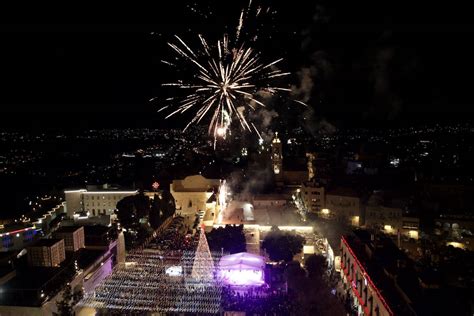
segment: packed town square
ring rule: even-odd
[[[168,313],[185,313],[216,314],[224,310],[247,311],[251,312],[276,311],[281,312],[292,308],[290,302],[286,300],[284,293],[277,293],[271,290],[264,280],[265,264],[262,257],[246,253],[225,256],[221,253],[210,251],[203,227],[193,236],[187,235],[185,230],[179,231],[182,226],[182,217],[176,216],[170,223],[166,229],[154,234],[153,238],[148,239],[145,245],[127,254],[125,263],[117,265],[111,275],[107,278],[92,292],[87,294],[78,305],[84,308],[93,308],[98,312],[125,313],[133,311]]]

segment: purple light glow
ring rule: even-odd
[[[248,253],[239,253],[222,257],[219,263],[219,270],[218,274],[219,278],[229,285],[250,286],[259,286],[264,284],[264,273],[265,263],[263,257]]]
[[[264,284],[263,275],[262,271],[258,270],[220,270],[220,278],[226,283],[231,285],[250,286],[256,286]]]

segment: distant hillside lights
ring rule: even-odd
[[[398,158],[391,158],[390,161],[390,165],[396,168],[397,167],[398,167],[400,163],[400,159]]]

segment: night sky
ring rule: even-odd
[[[264,35],[257,48],[269,57],[285,56],[284,68],[292,72],[287,85],[293,85],[298,98],[303,99],[314,108],[314,118],[323,118],[338,125],[398,124],[408,121],[471,119],[473,112],[472,74],[474,69],[472,41],[474,30],[468,6],[448,7],[439,5],[406,5],[400,2],[372,4],[353,2],[349,5],[307,1],[288,1],[279,5],[274,1],[272,6],[277,12],[261,31]],[[175,33],[191,41],[199,31],[210,38],[216,38],[226,31],[233,32],[241,8],[249,2],[206,0],[198,3],[172,0],[173,6],[165,5],[159,0],[155,6],[136,8],[84,8],[68,7],[56,8],[54,12],[45,8],[30,8],[27,13],[18,10],[4,14],[8,18],[0,27],[0,76],[1,80],[0,113],[2,127],[27,128],[65,127],[70,128],[93,127],[156,127],[165,126],[156,111],[158,105],[148,102],[150,98],[162,94],[160,84],[168,79],[169,71],[159,62],[172,54],[165,44]],[[202,13],[192,12],[195,7]]]

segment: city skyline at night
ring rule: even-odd
[[[68,315],[87,316],[114,315],[352,315],[473,315],[474,282],[474,142],[472,80],[474,51],[470,42],[474,29],[468,6],[459,4],[348,3],[254,0],[223,1],[215,0],[180,0],[147,5],[75,6],[68,4],[50,9],[47,5],[7,10],[0,29],[0,315]]]

